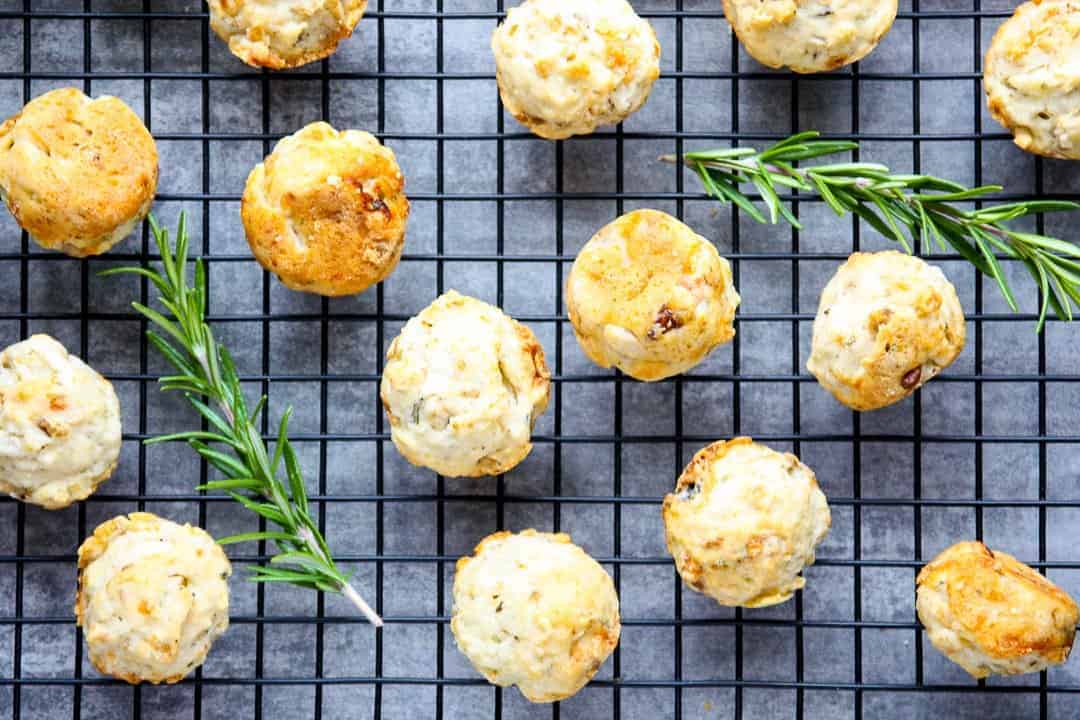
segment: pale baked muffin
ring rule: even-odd
[[[350,37],[366,8],[367,0],[208,0],[211,27],[220,38],[227,43],[231,52],[244,62],[252,66],[276,69],[292,68],[320,60],[333,54],[341,41]]]
[[[381,384],[381,399],[389,419],[393,443],[407,460],[449,477],[476,477],[503,474],[521,462],[531,451],[531,432],[537,418],[548,407],[550,378],[541,345],[531,330],[491,305],[450,290],[409,321],[390,346]]]
[[[0,195],[20,226],[41,246],[78,257],[102,254],[129,235],[149,211],[156,191],[158,175],[158,156],[155,142],[139,117],[119,99],[106,95],[93,100],[72,87],[50,91],[30,101],[23,109],[0,126]]]
[[[368,133],[355,130],[337,131],[327,123],[316,122],[281,140],[264,162],[256,166],[248,176],[240,210],[248,242],[258,262],[293,290],[332,296],[356,294],[385,279],[396,269],[402,252],[410,205],[404,193],[404,179],[393,152]]]
[[[1017,145],[1027,151],[1055,158],[1080,159],[1080,69],[1075,60],[1080,51],[1080,0],[1035,0],[1019,5],[1014,15],[999,28],[985,57],[984,84],[991,115],[1013,134]]]
[[[520,6],[510,9],[504,22],[493,32],[492,43],[501,98],[506,110],[538,136],[554,140],[593,133],[599,126],[620,123],[643,106],[659,73],[660,46],[651,25],[636,14],[627,0],[526,0]]]
[[[894,251],[853,254],[824,288],[813,329],[812,350],[807,366],[816,379],[843,404],[857,411],[878,409],[901,401],[954,362],[964,348],[966,333],[965,319],[955,288],[940,270],[915,257]]]
[[[585,354],[600,367],[615,367],[638,380],[655,381],[685,372],[702,361],[714,348],[731,340],[735,334],[733,319],[741,298],[734,287],[730,265],[707,240],[668,214],[653,210],[639,210],[626,214],[599,231],[584,247],[575,260],[566,285],[566,306],[577,338]]]
[[[815,547],[825,539],[831,525],[831,513],[813,472],[790,453],[782,454],[744,437],[725,442],[717,442],[699,451],[680,476],[675,491],[664,498],[663,513],[667,543],[681,577],[689,586],[726,606],[761,607],[783,603],[806,584],[801,572],[815,561]]]
[[[833,70],[860,60],[872,51],[892,26],[898,11],[898,0],[723,0],[724,13],[740,41],[750,55],[764,65],[775,68],[788,67],[797,73],[815,73]]]
[[[586,685],[618,644],[620,633],[619,602],[612,579],[599,563],[571,542],[570,536],[527,530],[517,534],[501,532],[488,536],[475,548],[473,556],[459,559],[453,587],[453,613],[451,628],[460,650],[489,682],[503,687],[516,685],[529,702],[552,702],[570,697]]]
[[[995,673],[1009,675],[1036,672],[1066,661],[1071,650],[1080,613],[1076,604],[1066,593],[1036,571],[1007,554],[989,549],[980,542],[961,542],[945,550],[919,573],[917,580],[917,611],[932,644],[947,657],[978,679]]]
[[[48,336],[39,334],[0,351],[0,490],[17,499],[50,509],[59,509],[88,497],[111,475],[117,463],[121,447],[121,424],[118,398],[111,383],[66,350],[60,343]]]
[[[78,551],[79,583],[75,609],[78,625],[83,628],[89,659],[100,672],[133,683],[176,683],[204,662],[211,645],[228,627],[230,564],[223,551],[204,530],[188,525],[182,526],[148,513],[136,513],[117,517],[98,526]]]

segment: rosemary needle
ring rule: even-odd
[[[1006,224],[1021,217],[1080,209],[1077,203],[1054,200],[1028,200],[964,211],[954,203],[973,201],[1003,189],[998,184],[967,188],[959,183],[924,174],[894,174],[884,165],[862,162],[847,162],[797,167],[796,162],[853,151],[859,146],[851,141],[819,140],[819,132],[796,133],[763,151],[745,147],[685,153],[680,161],[695,171],[709,196],[734,205],[760,223],[777,224],[781,218],[799,230],[803,226],[781,199],[777,188],[817,194],[837,215],[855,214],[887,238],[896,241],[909,252],[920,243],[927,254],[935,243],[944,252],[947,244],[988,277],[993,278],[1013,312],[1018,311],[1017,299],[1003,272],[999,256],[1024,264],[1042,294],[1037,329],[1042,331],[1050,306],[1060,319],[1072,321],[1074,301],[1080,307],[1080,245],[1045,235],[1016,231]],[[767,215],[739,187],[753,185],[764,204]],[[660,160],[678,164],[679,157],[670,155]]]
[[[181,391],[208,424],[208,429],[172,434],[147,440],[147,444],[184,440],[225,477],[199,486],[200,490],[223,491],[235,501],[277,526],[278,530],[240,534],[217,540],[222,545],[252,541],[270,541],[279,549],[268,565],[252,567],[252,581],[291,584],[320,591],[342,594],[354,604],[374,626],[380,627],[383,621],[350,584],[348,576],[336,566],[326,542],[311,514],[299,463],[288,436],[289,408],[282,416],[272,454],[257,427],[268,400],[264,395],[250,412],[234,362],[224,346],[216,342],[206,319],[207,296],[205,270],[201,259],[194,262],[194,284],[189,284],[187,274],[188,243],[184,214],[180,216],[174,251],[167,230],[160,228],[152,216],[148,219],[162,259],[161,272],[148,267],[121,267],[100,273],[104,276],[126,274],[145,277],[157,287],[165,314],[136,302],[132,306],[161,332],[147,330],[147,339],[178,372],[158,380],[164,391]],[[278,476],[283,469],[285,480]]]

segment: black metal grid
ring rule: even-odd
[[[623,717],[625,690],[652,688],[672,690],[674,716],[682,717],[687,689],[730,689],[734,718],[755,716],[744,707],[744,693],[759,689],[795,692],[791,717],[806,717],[805,697],[809,691],[838,690],[853,695],[853,717],[863,717],[866,692],[1023,693],[1038,697],[1038,717],[1048,718],[1051,693],[1080,694],[1080,685],[1051,683],[1044,672],[1036,685],[936,683],[924,676],[922,638],[914,621],[863,620],[862,573],[866,568],[919,568],[923,561],[920,521],[926,508],[974,508],[976,535],[981,539],[986,508],[1032,508],[1038,510],[1038,558],[1024,558],[1043,570],[1078,570],[1080,561],[1047,562],[1047,509],[1080,507],[1080,500],[1047,499],[1048,446],[1080,442],[1080,435],[1047,432],[1047,384],[1080,383],[1080,374],[1048,373],[1046,336],[1038,340],[1038,373],[983,373],[983,323],[1033,323],[1034,316],[984,311],[981,278],[976,278],[970,337],[974,352],[974,372],[952,371],[934,383],[974,384],[974,432],[923,432],[921,396],[914,399],[913,432],[864,432],[862,418],[854,414],[851,433],[803,432],[800,395],[804,385],[815,381],[800,371],[800,334],[813,319],[813,307],[800,306],[799,269],[808,261],[842,261],[847,252],[800,252],[800,234],[792,230],[790,251],[741,251],[740,234],[747,226],[732,217],[729,254],[738,280],[742,263],[764,261],[791,265],[791,312],[761,312],[746,306],[736,319],[741,329],[756,323],[790,322],[793,373],[742,372],[737,338],[730,372],[699,373],[674,380],[674,433],[642,435],[623,430],[624,390],[630,381],[618,375],[563,372],[565,315],[547,312],[517,315],[525,322],[554,328],[553,429],[535,440],[554,449],[552,493],[520,496],[500,477],[494,494],[454,493],[440,477],[433,495],[387,492],[384,481],[384,454],[393,453],[377,399],[368,410],[376,416],[374,433],[330,432],[326,405],[333,382],[377,382],[382,360],[374,373],[330,373],[329,324],[338,321],[373,321],[379,349],[392,334],[385,325],[408,319],[387,304],[382,285],[375,290],[375,311],[339,312],[324,299],[318,312],[282,312],[272,309],[270,276],[263,274],[260,316],[215,310],[214,323],[258,322],[262,327],[261,370],[244,378],[265,393],[276,383],[318,382],[321,408],[317,433],[296,433],[298,442],[317,444],[320,463],[313,496],[324,524],[328,506],[337,503],[375,509],[376,541],[372,551],[341,555],[340,560],[374,566],[374,606],[384,611],[387,562],[436,564],[438,596],[435,615],[386,615],[387,624],[439,626],[435,662],[427,675],[394,676],[384,673],[384,635],[375,635],[373,674],[332,678],[323,672],[326,627],[361,623],[355,616],[329,614],[320,596],[314,617],[268,613],[264,589],[258,589],[255,613],[233,615],[234,626],[255,625],[254,676],[193,676],[194,717],[201,718],[203,689],[219,686],[252,686],[253,708],[236,708],[243,716],[274,717],[262,707],[265,687],[310,686],[314,692],[313,717],[323,717],[325,688],[337,685],[370,686],[373,716],[382,717],[384,688],[395,686],[434,687],[434,716],[443,718],[446,688],[484,684],[480,679],[447,675],[444,665],[449,607],[445,589],[456,556],[446,553],[447,510],[458,503],[495,502],[497,527],[506,526],[506,508],[522,503],[551,505],[553,528],[561,529],[563,508],[569,504],[611,506],[613,519],[613,553],[602,558],[620,586],[624,567],[671,565],[668,557],[625,556],[621,550],[623,509],[635,506],[658,506],[660,497],[622,494],[624,446],[667,443],[675,446],[674,480],[687,454],[717,437],[689,431],[682,398],[704,382],[731,385],[733,429],[742,431],[742,388],[763,383],[791,385],[792,432],[756,433],[759,440],[792,446],[797,453],[808,443],[847,442],[852,448],[853,493],[829,498],[833,508],[850,508],[854,538],[852,558],[819,558],[818,566],[853,569],[853,620],[806,620],[801,593],[794,601],[794,618],[767,618],[736,611],[731,617],[684,617],[683,589],[672,568],[674,611],[671,617],[626,617],[625,627],[670,627],[674,634],[674,667],[660,680],[624,675],[618,650],[612,660],[613,672],[593,686],[611,692],[611,716]],[[528,194],[505,191],[504,160],[506,144],[532,137],[495,107],[496,133],[446,132],[446,87],[451,80],[494,80],[493,76],[445,68],[443,41],[447,23],[461,19],[497,21],[503,11],[457,11],[436,0],[433,11],[398,11],[386,0],[375,0],[363,22],[378,27],[377,62],[372,71],[335,71],[327,60],[287,75],[321,83],[321,117],[330,118],[330,83],[337,80],[375,80],[378,98],[377,134],[386,141],[430,141],[437,144],[436,192],[409,194],[414,201],[435,204],[436,252],[405,254],[404,263],[435,263],[437,291],[447,288],[447,262],[496,263],[498,304],[504,301],[506,261],[554,265],[559,309],[566,266],[574,257],[564,249],[564,206],[567,201],[610,200],[621,214],[625,203],[673,202],[679,215],[701,194],[678,173],[675,192],[625,192],[624,144],[633,140],[668,140],[679,153],[691,142],[745,143],[782,137],[740,125],[740,81],[787,77],[748,67],[732,42],[730,71],[684,71],[683,32],[690,23],[723,17],[719,10],[684,9],[684,0],[673,0],[671,9],[642,12],[647,18],[674,22],[674,54],[675,111],[673,132],[633,132],[622,128],[596,138],[615,141],[615,191],[565,192],[564,182],[565,143],[556,144],[554,192]],[[201,83],[202,125],[200,133],[155,132],[159,141],[194,141],[202,147],[201,192],[161,193],[159,202],[201,203],[201,252],[210,265],[251,262],[249,254],[210,252],[211,204],[238,201],[239,193],[212,192],[210,143],[222,140],[257,140],[266,154],[282,133],[271,132],[270,73],[258,75],[262,114],[260,132],[212,132],[210,122],[211,82],[253,79],[249,74],[211,71],[210,43],[218,42],[199,12],[160,9],[148,0],[135,10],[99,11],[91,0],[35,11],[32,0],[21,0],[21,8],[0,11],[0,20],[22,22],[23,67],[0,66],[0,80],[22,80],[24,102],[31,98],[33,81],[66,81],[92,91],[96,80],[142,80],[143,114],[152,132],[151,84],[158,80],[189,80]],[[1008,139],[998,127],[983,128],[980,78],[982,25],[1008,16],[975,0],[956,10],[921,10],[917,0],[899,14],[913,30],[911,67],[891,72],[846,71],[817,77],[816,82],[835,83],[851,97],[851,132],[838,135],[868,142],[910,144],[916,172],[922,144],[972,140],[976,181],[981,181],[983,142]],[[867,80],[911,85],[913,107],[918,108],[924,83],[967,80],[974,88],[973,133],[924,133],[915,111],[910,134],[861,133],[859,93]],[[0,679],[13,718],[24,717],[22,690],[33,686],[71,687],[73,718],[81,718],[84,687],[115,684],[113,680],[83,675],[83,643],[78,635],[69,677],[27,677],[22,668],[23,632],[27,625],[72,625],[69,615],[24,617],[24,571],[27,563],[73,563],[73,553],[37,554],[26,544],[26,506],[14,503],[17,528],[15,551],[0,556],[4,572],[14,571],[14,613],[0,620],[13,633],[11,673]],[[18,252],[0,253],[0,260],[19,263],[19,312],[0,313],[0,321],[16,321],[24,338],[37,322],[67,321],[79,323],[82,355],[87,356],[90,323],[135,319],[131,313],[90,310],[91,261],[79,262],[81,303],[78,312],[41,312],[30,309],[30,263],[77,262],[33,247],[24,233]],[[1018,500],[983,498],[983,448],[1019,442],[1038,446],[1038,498]],[[974,498],[922,498],[921,457],[926,445],[969,443],[976,447]],[[1037,434],[1018,436],[983,432],[983,392],[988,383],[1037,383],[1039,413]],[[862,452],[867,443],[913,443],[913,498],[863,497]],[[944,20],[969,21],[975,40],[974,72],[921,72],[919,26]],[[873,507],[912,507],[915,537],[912,561],[864,558],[861,515]],[[795,632],[795,679],[767,680],[744,677],[745,628],[790,626]],[[398,72],[386,67],[385,22],[404,18],[436,22],[436,68],[434,73]],[[454,254],[445,252],[446,204],[481,201],[497,203],[497,252]],[[389,504],[436,503],[436,553],[391,555],[384,551],[384,510]],[[92,67],[91,22],[96,19],[141,21],[144,49],[142,70],[96,72]],[[556,253],[505,254],[507,202],[538,199],[554,202]],[[445,186],[446,142],[495,141],[497,150],[497,190],[492,193],[461,193]],[[914,673],[912,682],[867,681],[863,675],[864,630],[914,630]],[[32,66],[32,22],[47,19],[70,21],[83,29],[83,71],[47,73]],[[854,646],[853,679],[842,684],[806,681],[805,629],[849,629]],[[386,126],[386,84],[400,80],[436,81],[435,133],[412,133]],[[297,677],[278,677],[264,671],[265,628],[278,624],[308,625],[316,635],[315,666]],[[735,672],[701,680],[684,678],[684,629],[700,626],[731,627]],[[611,495],[563,494],[563,450],[567,445],[606,444],[613,455],[614,487]],[[613,385],[613,433],[600,436],[564,432],[562,411],[568,383]],[[684,81],[696,79],[730,80],[731,132],[703,133],[684,130]],[[319,375],[272,372],[270,334],[272,323],[319,323]],[[374,494],[329,493],[326,473],[329,442],[373,443],[376,458]],[[200,71],[153,70],[151,38],[154,26],[202,17]],[[148,494],[146,450],[139,446],[137,493],[112,493],[106,485],[94,499],[142,507],[149,502],[198,503],[198,520],[205,524],[209,507],[223,500],[194,493]],[[110,373],[110,380],[138,384],[138,425],[124,440],[139,441],[148,436],[148,397],[156,379],[144,344],[137,372]],[[791,131],[799,129],[800,82],[790,78]],[[150,246],[144,229],[141,253],[115,252],[108,260],[131,261],[149,257]],[[147,689],[132,690],[131,716],[141,717]],[[238,564],[264,560],[265,546],[255,553],[233,555]],[[87,535],[87,512],[84,505],[77,510],[78,538]],[[503,717],[503,690],[493,689],[493,715]],[[1035,161],[1035,190],[1043,191],[1043,161]],[[853,250],[863,245],[859,224],[852,223]],[[794,212],[817,199],[791,198]],[[959,256],[940,255],[940,262],[959,261]],[[557,719],[562,711],[557,703],[549,711]]]

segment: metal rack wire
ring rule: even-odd
[[[972,145],[975,182],[981,182],[985,145],[1009,140],[996,126],[984,127],[980,75],[983,28],[1010,14],[1006,8],[984,9],[981,1],[905,4],[894,32],[911,32],[911,65],[882,72],[858,68],[805,80],[760,70],[731,42],[728,70],[686,67],[687,28],[723,17],[716,1],[664,0],[634,3],[644,16],[669,28],[673,114],[669,130],[635,130],[633,125],[573,142],[611,144],[615,186],[568,192],[565,173],[573,143],[556,143],[547,191],[508,190],[508,147],[532,139],[492,102],[495,131],[448,131],[455,81],[495,81],[492,74],[448,67],[444,38],[462,21],[497,23],[504,1],[402,3],[373,0],[361,29],[376,46],[370,66],[346,71],[327,61],[285,74],[212,69],[212,36],[200,2],[86,0],[50,3],[0,3],[0,23],[22,38],[21,67],[0,63],[0,82],[20,82],[22,103],[37,93],[36,84],[80,84],[89,94],[108,81],[141,82],[142,114],[160,144],[188,144],[202,151],[198,191],[162,191],[159,206],[198,209],[196,243],[210,268],[213,323],[257,326],[260,339],[244,380],[266,394],[284,386],[317,387],[318,416],[294,437],[305,447],[321,524],[342,507],[374,515],[372,544],[337,556],[357,566],[389,630],[372,636],[353,672],[330,671],[330,632],[362,628],[362,621],[322,596],[305,610],[302,600],[274,598],[261,586],[233,616],[234,633],[254,630],[238,666],[207,666],[182,684],[179,701],[154,688],[126,688],[89,670],[70,614],[28,609],[28,572],[63,567],[63,582],[74,583],[74,543],[43,553],[35,547],[42,515],[13,500],[0,503],[14,529],[14,542],[0,550],[0,588],[9,588],[10,606],[0,612],[0,639],[10,637],[10,662],[0,659],[0,714],[14,718],[131,716],[338,717],[396,717],[402,712],[398,690],[413,694],[411,718],[463,716],[461,702],[474,703],[471,717],[890,717],[881,703],[918,695],[954,699],[996,717],[1075,717],[1080,678],[1046,672],[1032,682],[970,683],[953,674],[943,680],[923,665],[934,651],[924,645],[914,616],[883,619],[866,607],[871,573],[896,571],[910,575],[927,559],[922,522],[933,512],[973,512],[973,534],[982,539],[987,511],[1036,512],[1035,567],[1064,574],[1080,569],[1080,558],[1048,560],[1048,512],[1080,509],[1080,497],[1050,495],[1048,452],[1080,443],[1080,435],[1051,428],[1048,394],[1080,383],[1077,372],[1051,371],[1047,336],[1038,338],[1036,369],[984,372],[987,334],[1028,327],[1034,316],[1006,314],[984,300],[981,278],[968,276],[971,361],[934,380],[935,387],[972,389],[972,429],[926,427],[922,394],[904,408],[911,421],[893,426],[853,414],[838,428],[823,430],[806,414],[817,386],[802,370],[803,346],[813,314],[800,282],[822,264],[836,265],[852,249],[881,246],[852,222],[849,248],[809,246],[797,231],[775,230],[776,248],[763,248],[740,218],[720,214],[740,290],[750,266],[787,267],[791,283],[786,310],[761,310],[746,302],[738,317],[739,337],[722,361],[666,384],[671,396],[652,397],[672,417],[659,432],[625,420],[638,385],[615,374],[577,368],[563,307],[562,285],[577,239],[565,235],[572,203],[606,203],[617,213],[643,203],[665,204],[681,217],[704,206],[698,189],[672,170],[670,191],[628,191],[626,147],[635,142],[664,142],[680,153],[689,145],[762,142],[802,128],[802,101],[812,81],[850,98],[849,131],[831,133],[888,148],[911,148],[897,160],[919,169],[924,146],[957,141]],[[435,143],[434,189],[409,193],[434,226],[432,251],[407,250],[402,265],[434,266],[434,291],[450,288],[457,264],[495,265],[494,301],[505,304],[511,263],[554,275],[555,303],[514,315],[541,331],[552,363],[554,390],[549,424],[538,430],[537,453],[550,454],[550,483],[527,493],[503,477],[490,489],[434,479],[428,491],[417,492],[387,481],[393,451],[375,392],[359,412],[371,418],[360,432],[336,430],[328,409],[336,385],[376,386],[382,366],[381,351],[371,371],[343,372],[332,363],[332,328],[338,324],[363,324],[380,350],[408,316],[379,286],[364,305],[319,304],[279,310],[271,277],[261,274],[257,312],[234,310],[229,286],[216,283],[214,269],[252,263],[248,253],[212,243],[214,209],[239,201],[239,187],[216,189],[213,146],[221,141],[256,142],[264,155],[284,133],[272,123],[271,83],[281,79],[317,88],[318,117],[332,118],[332,85],[344,81],[375,83],[374,131],[389,143]],[[836,447],[850,473],[850,489],[829,496],[847,540],[809,572],[809,589],[847,598],[840,611],[808,607],[805,593],[777,612],[720,612],[685,591],[665,554],[626,549],[626,531],[641,524],[636,509],[658,510],[661,490],[643,492],[633,476],[637,448],[672,458],[660,485],[672,485],[689,454],[718,437],[684,409],[689,400],[715,386],[726,388],[730,402],[729,434],[750,433],[748,404],[772,388],[790,397],[788,425],[753,433],[756,438],[803,454]],[[665,573],[669,610],[624,613],[624,645],[580,700],[534,709],[458,667],[448,626],[452,518],[477,506],[492,507],[491,529],[508,527],[532,509],[554,530],[567,529],[571,511],[586,507],[610,514],[612,532],[598,555],[623,591],[641,569]],[[76,261],[35,248],[25,235],[0,247],[0,272],[18,271],[17,309],[0,308],[0,322],[15,326],[20,337],[50,326],[76,327],[81,356],[91,356],[94,328],[142,321],[122,309],[99,309],[92,295],[98,261]],[[125,427],[126,461],[138,469],[131,489],[108,486],[60,522],[74,523],[79,542],[91,527],[88,514],[159,506],[197,508],[197,522],[220,521],[229,501],[191,491],[154,489],[143,439],[157,433],[154,362],[143,343],[134,368],[106,372],[138,410]],[[1037,490],[1028,496],[986,497],[986,453],[999,446],[1034,448]],[[924,71],[919,30],[941,22],[963,23],[975,41],[971,70]],[[924,131],[919,110],[925,86],[948,81],[970,84],[972,130]],[[860,98],[868,82],[911,91],[911,132],[863,132]],[[434,69],[401,71],[388,66],[387,24],[401,20],[433,23]],[[924,457],[929,448],[971,448],[974,479],[971,493],[924,494]],[[450,213],[458,202],[495,204],[495,251],[449,252]],[[983,418],[988,387],[1036,386],[1038,427],[1020,435]],[[508,208],[518,202],[551,203],[554,251],[510,252]],[[388,93],[394,83],[434,82],[434,131],[418,132],[388,123]],[[102,71],[94,65],[93,23],[133,23],[142,41],[142,65]],[[450,143],[494,144],[495,168],[489,192],[462,191],[447,182]],[[197,83],[201,119],[182,131],[154,129],[154,82]],[[787,85],[791,127],[764,132],[741,118],[746,86],[756,80]],[[211,126],[212,84],[238,84],[259,96],[259,130],[234,131]],[[53,21],[82,36],[82,69],[54,71],[35,65],[35,24]],[[687,130],[688,82],[723,81],[728,89],[729,131]],[[299,324],[318,327],[317,373],[278,370],[274,329]],[[32,300],[31,273],[60,262],[78,270],[78,307],[39,309]],[[880,511],[910,513],[913,537],[906,557],[880,557],[867,548],[867,516]],[[198,70],[157,67],[153,43],[171,23],[199,21]],[[387,541],[397,511],[412,505],[432,509],[433,551],[395,551]],[[351,443],[370,448],[372,487],[341,492],[331,487],[329,453]],[[294,674],[271,670],[267,634],[284,625],[315,636],[310,661]],[[435,637],[424,670],[405,674],[391,668],[389,638],[395,628],[431,628]],[[911,476],[892,478],[908,495],[868,492],[867,457],[888,446],[910,450]],[[787,370],[761,369],[742,352],[756,326],[785,326],[791,353]],[[398,611],[392,596],[404,587],[398,568],[432,568],[434,604],[425,611]],[[610,394],[611,423],[598,432],[585,432],[565,411],[592,389]],[[586,487],[566,469],[569,455],[583,449],[610,458],[611,486]],[[37,667],[38,628],[55,628],[71,641],[75,659],[47,672]],[[631,634],[641,643],[662,630],[670,640],[670,666],[643,672],[640,659],[625,661]],[[868,670],[883,633],[915,646],[892,680]],[[825,681],[813,667],[824,662],[813,637],[830,632],[850,651],[850,667]],[[774,630],[785,638],[777,667],[761,671],[755,650]],[[108,263],[150,258],[147,234],[106,257]],[[712,641],[716,668],[691,667],[689,645]],[[299,709],[288,716],[268,694],[295,690]],[[238,568],[266,557],[266,547],[231,554]],[[212,709],[207,694],[238,688],[243,693]],[[814,198],[791,198],[796,215],[821,208]],[[361,691],[347,706],[326,696],[341,688]],[[934,716],[898,700],[896,717]],[[1044,190],[1044,162],[1033,161],[1035,193]],[[962,264],[958,256],[940,255],[935,260],[953,269]],[[464,701],[450,694],[471,688]]]

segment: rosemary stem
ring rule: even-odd
[[[374,627],[379,628],[383,626],[383,622],[381,618],[348,582],[339,583],[341,593],[354,604]],[[329,563],[330,561],[309,529],[305,527],[300,527],[296,533],[305,543],[310,551]]]

